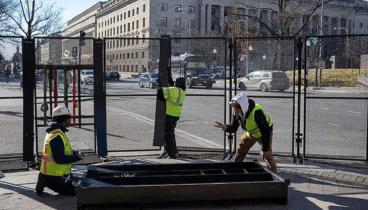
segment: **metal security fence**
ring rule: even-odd
[[[273,151],[276,155],[287,156],[295,156],[294,148],[295,123],[297,119],[296,114],[295,105],[297,96],[295,90],[295,72],[297,60],[296,49],[297,51],[295,37],[284,37],[280,38],[268,37],[250,37],[246,38],[236,38],[234,41],[234,66],[233,70],[235,86],[234,92],[246,92],[249,98],[253,99],[257,103],[261,104],[272,119],[274,123],[273,147]],[[250,151],[254,154],[258,154],[261,146],[257,146]],[[260,95],[255,91],[261,91],[265,94]],[[242,132],[238,132],[238,137],[242,136]]]
[[[366,58],[368,53],[368,35],[350,35],[348,36],[328,36],[306,37],[304,51],[305,57],[304,68],[302,75],[304,90],[304,136],[303,153],[305,158],[321,158],[351,160],[368,160],[367,107],[367,93],[356,89],[359,85],[364,87],[366,83],[364,79],[367,74]]]
[[[1,44],[0,71],[0,116],[1,130],[2,134],[0,138],[1,145],[0,150],[0,157],[6,157],[10,156],[15,157],[22,157],[23,150],[22,145],[22,134],[24,110],[23,101],[23,91],[21,87],[21,84],[23,76],[23,45],[22,47],[23,37],[7,36],[0,36]]]

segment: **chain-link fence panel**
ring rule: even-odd
[[[0,149],[0,157],[6,157],[10,155],[14,156],[14,154],[21,156],[23,151],[22,145],[23,141],[23,90],[21,87],[22,76],[23,72],[22,47],[22,37],[0,37],[1,41],[0,49],[0,123],[2,133],[0,137],[1,146]]]

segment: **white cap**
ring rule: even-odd
[[[55,108],[54,108],[52,113],[53,115],[53,117],[63,116],[68,115],[66,116],[71,116],[71,114],[68,108],[64,105],[60,106],[59,106]]]

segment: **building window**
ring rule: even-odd
[[[124,19],[126,19],[126,12],[124,12]]]
[[[194,19],[190,19],[190,28],[193,29],[194,29],[195,21]]]
[[[139,29],[139,20],[137,20],[136,23],[136,29]]]
[[[144,28],[145,26],[145,18],[143,18],[142,25]]]
[[[128,11],[128,19],[130,16],[130,11]]]
[[[123,72],[125,72],[125,65],[121,66],[123,67]]]
[[[216,9],[212,7],[211,10],[211,15],[215,16],[216,14]]]
[[[130,55],[131,54],[127,53],[127,59],[130,59]]]
[[[126,31],[126,24],[124,24],[124,34]]]
[[[135,56],[137,57],[135,58],[139,58],[138,52],[137,51]]]
[[[136,45],[140,44],[139,43],[139,39],[138,38],[140,37],[136,36]]]
[[[125,59],[125,53],[123,53],[123,59]]]
[[[122,53],[120,53],[120,59],[122,59]]]
[[[115,36],[115,28],[113,28],[113,36]]]
[[[175,7],[175,12],[179,12],[180,14],[181,10],[181,5],[176,4]]]
[[[145,52],[142,52],[142,58],[146,57],[145,56]]]
[[[120,33],[122,34],[123,33],[122,30],[122,25],[120,25]]]
[[[189,6],[188,9],[188,13],[191,14],[195,14],[195,7],[193,6]]]
[[[130,46],[130,39],[128,39],[127,42],[127,46]],[[129,59],[129,56],[128,57]]]
[[[132,16],[134,16],[135,12],[133,8],[132,12]]]
[[[128,23],[128,28],[127,30],[129,33],[130,29],[130,23]]]
[[[353,29],[355,26],[355,22],[353,22]]]
[[[167,4],[165,3],[161,3],[161,11],[163,12],[167,12]]]
[[[127,72],[129,72],[129,67],[131,66],[127,65]]]
[[[180,28],[181,26],[181,19],[179,18],[175,18],[174,20],[174,24],[176,28]]]
[[[143,64],[142,66],[141,69],[142,67],[142,72],[145,71],[145,66]]]
[[[137,7],[136,9],[136,13],[138,16],[139,12],[139,7]]]
[[[145,34],[142,35],[143,41],[142,39],[142,44],[145,43]]]
[[[123,44],[124,42],[124,48],[126,45],[126,39],[124,39]]]
[[[117,22],[119,22],[119,15],[117,15],[117,16],[116,19],[117,17]]]
[[[115,17],[113,17],[113,23],[115,23]]]
[[[363,26],[363,23],[360,23],[360,27],[362,30]]]
[[[132,29],[133,31],[135,27],[133,26],[135,25],[133,20],[132,25]]]
[[[145,12],[146,6],[144,3],[143,8],[143,12]]]
[[[120,14],[120,20],[123,20],[123,14]]]
[[[131,58],[134,59],[134,53],[132,51],[131,56]],[[132,67],[132,69],[133,69],[133,68]]]
[[[167,27],[167,17],[161,17],[160,20],[160,26],[163,27]]]
[[[134,69],[134,65],[131,65],[131,70],[133,73]]]
[[[136,72],[138,72],[138,65],[136,65]]]

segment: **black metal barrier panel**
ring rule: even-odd
[[[128,162],[122,162],[118,165],[104,165],[84,167],[74,166],[74,173],[69,177],[76,185],[77,203],[79,210],[92,205],[105,204],[116,204],[137,203],[143,205],[145,203],[179,201],[206,201],[223,200],[225,201],[241,199],[262,198],[277,198],[278,202],[286,206],[288,198],[288,190],[289,180],[285,180],[277,175],[266,170],[258,162],[228,163],[196,163],[174,164],[157,164],[145,163],[144,161],[134,160],[136,164]],[[92,195],[95,199],[90,199]]]
[[[94,109],[95,83],[94,71],[95,67],[94,62],[95,53],[93,43],[95,39],[87,38],[84,41],[84,45],[80,46],[80,42],[79,38],[53,37],[36,37],[35,41],[37,49],[48,52],[48,55],[42,54],[38,55],[36,50],[36,56],[35,77],[36,85],[34,93],[35,103],[35,149],[36,154],[42,153],[42,147],[47,127],[51,122],[52,118],[52,111],[56,106],[63,105],[67,106],[72,115],[71,126],[67,135],[71,142],[74,150],[81,150],[85,152],[97,152],[97,145],[95,122],[96,113]]]
[[[304,42],[305,46],[304,50],[305,60],[302,76],[304,88],[304,139],[303,150],[304,158],[317,158],[347,160],[368,160],[368,116],[367,91],[365,86],[367,83],[366,76],[368,73],[368,35],[351,35],[347,36],[328,36],[306,37]]]
[[[233,95],[243,92],[247,94],[250,99],[263,106],[265,112],[269,115],[273,122],[273,132],[272,151],[275,156],[295,156],[294,147],[294,140],[295,126],[297,121],[295,105],[297,96],[295,77],[297,59],[296,52],[296,42],[294,37],[284,37],[280,38],[270,37],[244,37],[234,39],[234,69],[231,73],[235,75],[236,80],[232,81],[234,85]],[[244,133],[240,128],[234,138],[234,144],[236,147],[240,138]],[[258,154],[261,149],[260,145],[256,144],[250,151],[250,154]]]

